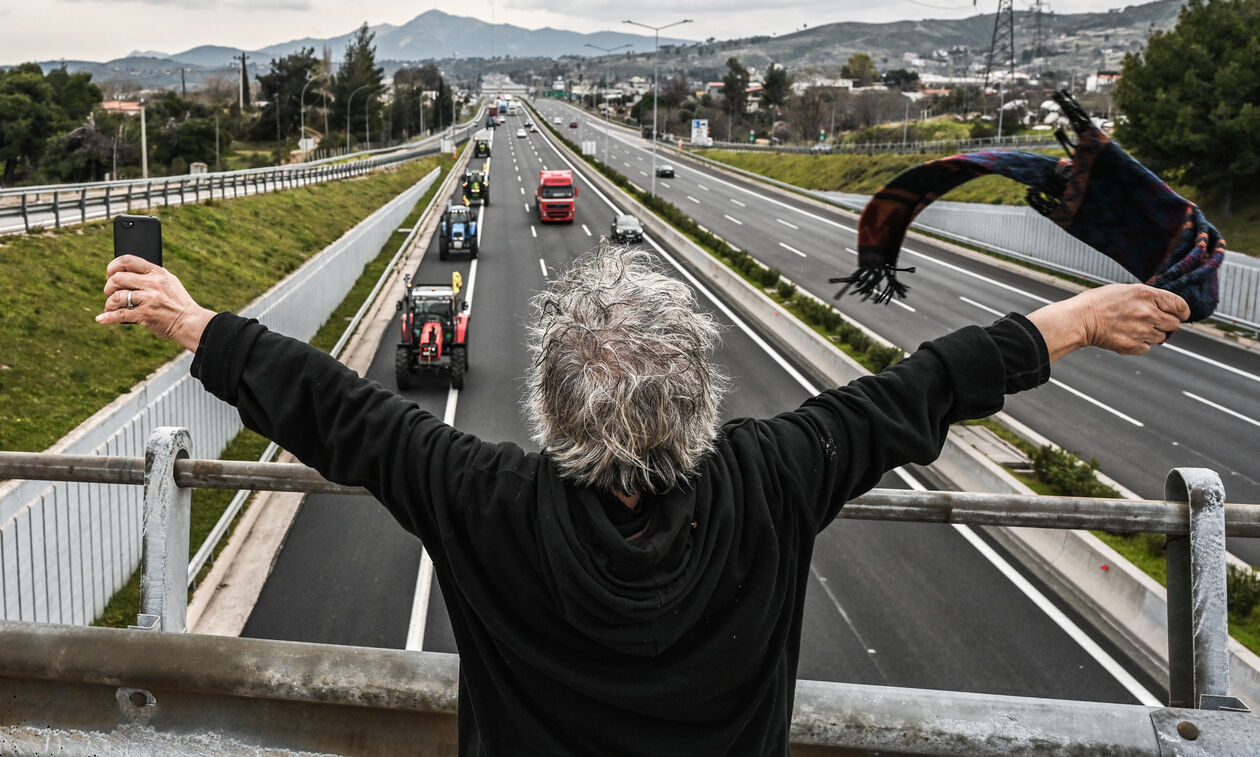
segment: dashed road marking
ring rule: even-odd
[[[729,198],[730,202],[740,207],[746,207],[746,204],[738,200],[733,198]]]
[[[725,218],[733,222],[738,225],[743,225],[743,222],[727,214],[723,214]]]
[[[692,202],[700,205],[700,201],[694,197],[687,195],[687,199]]]
[[[776,221],[779,223],[795,230],[799,230],[799,226],[796,225],[781,219],[776,218]]]
[[[531,225],[531,235],[535,238],[537,237],[536,228],[534,225]]]
[[[803,258],[808,257],[807,254],[785,243],[781,242],[778,244],[785,249]]]
[[[587,228],[586,224],[582,224],[582,228],[588,237],[592,236],[592,234],[588,227]]]

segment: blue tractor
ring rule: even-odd
[[[439,256],[441,260],[447,260],[451,251],[468,251],[471,258],[476,258],[478,254],[477,214],[472,208],[462,205],[451,204],[443,214],[438,232],[439,238]]]

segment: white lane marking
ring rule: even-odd
[[[1001,317],[1005,314],[996,309],[990,307],[964,296],[959,296],[959,299],[964,302],[998,317]]]
[[[535,225],[531,225],[531,235],[535,238],[537,237]]]
[[[1027,291],[968,270],[956,265],[944,262],[929,255],[906,248],[902,248],[907,252],[941,266],[992,285],[1021,295],[1043,304],[1050,304],[1052,300],[1039,296]]]
[[[639,173],[643,176],[647,176],[647,173],[644,171],[640,170]]]
[[[518,179],[518,182],[522,182],[523,180],[521,176],[521,175],[518,174],[516,178]]]
[[[954,529],[1020,591],[1027,597],[1107,672],[1111,674],[1140,704],[1147,706],[1162,706],[1162,702],[1143,686],[1076,624],[1052,603],[1047,597],[1011,566],[1009,562],[999,555],[968,526],[955,523]],[[927,488],[903,468],[893,470],[912,490],[923,491]]]
[[[530,207],[528,203],[524,203],[524,208],[527,215],[530,211]]]
[[[427,613],[431,591],[433,571],[433,563],[426,550],[422,548],[405,645],[407,651],[421,651],[427,620]],[[450,387],[444,412],[443,422],[450,426],[454,425],[460,391]],[[479,261],[474,258],[470,264],[465,290],[465,301],[471,306]],[[483,225],[478,223],[478,239],[480,241]]]
[[[803,258],[808,257],[807,254],[793,247],[786,244],[787,243],[780,242],[779,245],[785,249]]]
[[[519,187],[520,192],[523,196],[525,193],[525,191],[523,187]]]
[[[1078,390],[1067,385],[1055,378],[1050,378],[1049,383],[1067,391],[1072,394],[1138,427],[1144,427],[1143,423],[1125,414]],[[995,309],[982,304],[964,296],[960,296],[959,299],[971,305],[1001,318],[1005,314]]]
[[[710,191],[708,187],[702,184],[697,184],[696,186],[702,190],[705,191]]]
[[[854,255],[859,255],[858,251],[850,247],[844,247],[845,251],[850,253]]]
[[[588,227],[587,228],[586,224],[582,224],[582,228],[588,237],[592,236],[592,234]]]
[[[1140,428],[1144,426],[1142,422],[1135,419],[1114,408],[1107,405],[1096,399],[1089,396],[1078,390],[1068,386],[1057,379],[1051,378],[1049,383],[1059,387],[1096,406]]]
[[[1242,370],[1201,355],[1196,354],[1180,347],[1166,343],[1162,345],[1163,348],[1202,362],[1251,380],[1260,382],[1260,376]]]
[[[776,221],[779,223],[795,230],[799,230],[799,226],[786,221],[782,219],[776,218]]]
[[[1183,390],[1183,394],[1190,398],[1238,419],[1256,426],[1260,427],[1260,422],[1254,419],[1192,393]]]
[[[830,588],[828,579],[822,576],[811,561],[810,572],[818,582],[840,616],[863,647],[867,649],[868,656],[873,656],[875,652],[874,648],[870,648],[834,593]],[[872,658],[871,661],[885,681],[889,681],[887,676],[876,660]]]
[[[542,276],[547,279],[548,273],[544,260],[540,258],[539,261],[542,272]]]
[[[631,165],[629,162],[624,162],[623,160],[623,164],[628,168],[632,166]]]
[[[740,207],[748,207],[745,203],[733,198],[729,198],[730,202]]]
[[[738,225],[743,225],[743,222],[727,214],[723,214],[725,218],[733,222]]]
[[[687,199],[692,202],[700,205],[700,201],[694,197],[689,195],[686,195]]]
[[[427,619],[427,611],[431,590],[433,567],[432,559],[423,547],[417,577],[405,647],[406,651],[421,651]]]
[[[659,182],[663,187],[667,189],[671,188],[669,184],[663,181],[662,181],[660,182]]]

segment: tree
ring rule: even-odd
[[[40,66],[35,63],[25,63],[0,73],[0,161],[4,162],[3,181],[9,182],[15,179],[20,168],[36,166],[44,152],[47,140],[61,118],[59,110],[56,106],[54,89],[46,80]]]
[[[851,56],[843,67],[841,77],[853,80],[857,86],[863,87],[871,85],[875,81],[879,79],[879,75],[869,54],[859,53]]]
[[[747,91],[750,79],[749,73],[746,68],[741,65],[737,58],[733,57],[727,60],[728,71],[723,78],[722,94],[726,100],[728,112],[733,122],[737,115],[745,110],[747,99]]]
[[[1260,175],[1260,49],[1254,41],[1260,37],[1260,4],[1253,0],[1191,0],[1181,10],[1174,29],[1152,33],[1144,52],[1126,55],[1114,100],[1127,119],[1117,127],[1117,137],[1153,170],[1207,192],[1220,202],[1220,216],[1230,217],[1234,189],[1255,186]]]
[[[304,48],[278,60],[272,59],[269,73],[257,77],[260,85],[260,98],[266,102],[252,133],[255,139],[285,139],[298,131],[301,119],[300,102],[303,88],[318,69],[319,63],[312,48]]]
[[[103,95],[100,88],[91,82],[92,74],[87,72],[68,73],[64,63],[61,67],[48,72],[45,78],[54,91],[54,100],[62,112],[63,120],[68,128],[72,128],[83,123],[91,113],[93,109],[103,101]]]
[[[763,81],[762,103],[768,106],[781,106],[786,103],[790,90],[791,79],[787,72],[786,68],[781,65],[772,63],[769,67]]]
[[[380,130],[382,104],[379,97],[385,90],[383,83],[383,68],[376,65],[374,34],[364,22],[347,45],[341,66],[334,78],[331,88],[334,98],[334,106],[331,114],[335,124],[346,124],[348,110],[351,133],[365,133],[371,130]]]
[[[917,86],[919,79],[919,73],[905,69],[895,69],[885,72],[882,78],[882,82],[889,88],[896,88],[904,91],[913,89]]]

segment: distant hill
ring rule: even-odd
[[[836,73],[852,54],[868,53],[880,72],[901,68],[951,75],[982,70],[994,26],[994,14],[980,14],[966,19],[905,21],[877,24],[846,22],[831,23],[789,34],[700,43],[677,38],[662,38],[660,62],[662,77],[682,73],[693,81],[720,79],[731,56],[761,73],[774,61],[796,72],[814,70]],[[407,62],[440,61],[462,78],[492,70],[549,77],[563,76],[572,65],[556,59],[566,56],[592,57],[586,43],[607,48],[628,44],[633,46],[609,59],[614,75],[644,74],[651,71],[652,36],[608,31],[586,34],[550,28],[528,29],[430,10],[401,25],[381,24],[374,27],[377,59],[389,75]],[[1075,14],[1051,14],[1043,18],[1047,55],[1040,67],[1080,75],[1119,67],[1125,53],[1141,49],[1152,29],[1171,29],[1185,0],[1158,0],[1107,12]],[[198,87],[213,77],[235,76],[231,64],[242,50],[228,46],[205,45],[170,55],[147,51],[110,62],[64,61],[71,71],[87,71],[110,92],[133,92],[142,88],[179,88],[182,67],[189,88]],[[303,38],[246,51],[251,78],[266,71],[272,60],[309,46],[319,55],[327,45],[338,62],[354,29],[332,38]],[[1015,12],[1017,55],[1023,56],[1021,70],[1028,70],[1034,20],[1031,11]],[[62,61],[41,62],[45,70],[62,65]]]

